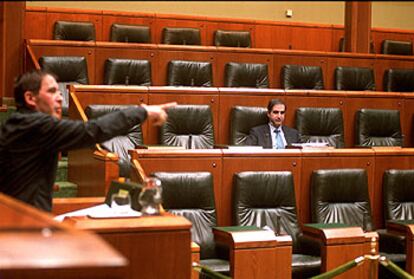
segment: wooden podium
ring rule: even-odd
[[[38,279],[53,279],[57,278],[62,279],[71,278],[75,279],[98,278],[107,278],[116,279],[125,278],[128,261],[100,238],[90,233],[77,230],[53,220],[51,215],[44,213],[0,193],[0,278],[5,279]]]
[[[187,219],[166,213],[161,216],[128,218],[91,218],[86,216],[78,217],[66,217],[63,223],[69,223],[80,229],[96,232],[125,256],[127,257],[130,263],[126,278],[154,279],[155,278],[165,279],[172,278],[181,278],[186,279],[191,277],[191,236],[190,232],[191,224]]]

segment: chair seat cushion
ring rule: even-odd
[[[293,254],[292,257],[292,277],[295,278],[308,278],[315,275],[320,274],[321,260],[321,258],[317,256],[308,255],[302,254]]]
[[[205,260],[200,260],[200,264],[206,266],[216,272],[219,272],[228,275],[230,274],[230,265],[228,261],[227,260],[219,259],[203,259]]]

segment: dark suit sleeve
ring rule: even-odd
[[[42,129],[41,133],[45,136],[44,146],[50,150],[68,150],[82,148],[91,147],[96,143],[103,142],[117,136],[126,134],[134,126],[145,121],[147,114],[146,110],[141,107],[135,107],[113,112],[93,120],[87,122],[70,120],[59,120],[53,117],[48,116],[46,125],[42,125]]]
[[[249,133],[245,141],[245,145],[254,146],[259,145],[259,136],[257,130],[257,129],[252,128]]]

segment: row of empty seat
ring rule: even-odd
[[[177,107],[169,109],[167,122],[160,128],[160,145],[173,146],[181,146],[187,149],[207,149],[215,147],[213,118],[209,105],[178,105]],[[337,108],[299,108],[296,112],[296,127],[300,134],[301,143],[326,143],[329,147],[344,148],[344,128],[342,111]],[[403,140],[400,122],[400,112],[396,110],[385,110],[363,109],[356,112],[356,145],[360,147],[383,146],[402,146]],[[265,108],[236,106],[231,110],[231,131],[230,145],[244,145],[250,129],[258,125],[266,124],[268,120]],[[128,176],[130,161],[128,150],[134,149],[143,144],[142,128],[138,125],[131,129],[127,135],[104,142],[102,146],[109,151],[117,153],[120,158],[120,176]],[[88,105],[85,111],[88,117],[92,119],[113,111],[128,107],[120,105]]]
[[[95,27],[93,23],[88,22],[55,21],[53,38],[57,40],[67,40],[90,41],[95,41]],[[114,24],[111,27],[111,41],[118,42],[143,43],[151,43],[150,29],[148,26],[136,25]],[[200,30],[196,28],[176,27],[165,27],[162,32],[162,44],[189,45],[201,45],[201,39]],[[214,39],[215,46],[238,47],[251,47],[251,36],[249,31],[241,31],[215,30]]]
[[[91,22],[55,21],[53,38],[59,40],[68,40],[91,41],[95,41],[95,25]],[[110,40],[114,42],[147,43],[151,43],[150,27],[143,25],[119,24],[115,23],[111,25],[110,36]],[[187,45],[201,45],[201,39],[200,30],[196,28],[180,27],[164,27],[162,33],[162,44]],[[214,34],[214,46],[237,47],[251,47],[251,36],[250,31],[216,30]],[[381,50],[381,54],[406,55],[413,55],[412,41],[399,41],[386,39],[382,41]],[[339,42],[339,51],[342,52],[345,50],[345,41],[342,37]],[[371,41],[371,53],[375,53],[373,44]]]
[[[308,278],[317,274],[321,273],[321,259],[324,255],[320,250],[320,244],[304,236],[297,217],[294,181],[292,173],[287,171],[246,171],[233,174],[232,215],[233,225],[266,227],[274,231],[278,235],[289,234],[292,238],[292,278]],[[186,217],[193,223],[192,239],[200,245],[200,250],[201,263],[208,266],[216,271],[229,274],[229,265],[226,256],[214,242],[212,228],[217,226],[212,173],[206,172],[156,172],[151,174],[160,179],[163,186],[163,205],[169,212]],[[362,227],[364,231],[374,231],[368,188],[367,172],[363,169],[320,169],[312,172],[310,203],[311,207],[312,223],[327,224],[337,223]],[[413,193],[408,186],[414,179],[414,170],[398,170],[392,169],[384,172],[383,187],[383,206],[386,220],[410,220],[414,212],[414,198]],[[380,253],[404,268],[406,257],[405,238],[391,235],[384,230],[379,230]],[[394,278],[384,269],[380,268],[380,278]]]
[[[151,85],[151,63],[147,60],[142,60],[110,58],[106,60],[104,84],[111,85],[140,85],[147,86]],[[168,63],[167,86],[198,86],[209,87],[213,85],[213,66],[211,62],[173,60]],[[86,57],[60,56],[44,56],[39,59],[39,63],[42,68],[52,72],[57,76],[59,83],[63,84],[62,92],[67,83],[89,84]],[[242,63],[230,62],[225,65],[225,86],[236,87],[269,88],[268,64]],[[283,89],[324,89],[324,82],[322,68],[318,66],[290,65],[284,65],[281,70],[281,83]],[[358,91],[375,90],[374,69],[353,67],[336,67],[335,72],[335,90],[353,90]],[[399,92],[414,92],[414,69],[387,69],[384,73],[384,87],[386,91]],[[64,104],[68,103],[67,96]]]

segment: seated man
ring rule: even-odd
[[[273,99],[268,102],[267,111],[268,109],[267,115],[269,119],[269,123],[262,125],[257,126],[252,128],[245,142],[246,145],[258,145],[264,148],[268,148],[283,149],[288,145],[299,142],[299,134],[297,130],[292,128],[287,127],[282,125],[285,117],[286,106],[284,102],[278,99]]]

